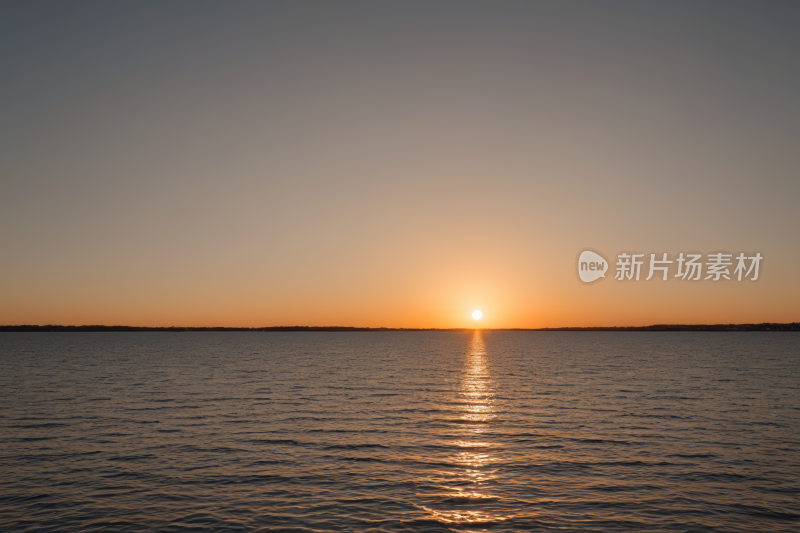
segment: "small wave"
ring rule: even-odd
[[[280,445],[299,446],[303,446],[309,443],[302,443],[296,440],[290,439],[249,439],[241,441],[246,443],[253,444],[265,445],[274,444]]]
[[[439,501],[443,504],[465,504],[484,503],[490,501],[495,501],[500,499],[499,497],[491,495],[474,492],[472,493],[454,493],[439,495]],[[433,495],[431,496],[435,497],[438,495]]]
[[[58,423],[45,423],[41,424],[21,424],[6,426],[10,428],[27,429],[41,429],[45,428],[68,427],[70,424]]]
[[[768,508],[757,506],[750,506],[742,504],[734,504],[733,507],[742,511],[746,514],[759,517],[789,521],[795,522],[800,520],[800,514],[788,512],[775,511]]]
[[[208,447],[195,445],[184,445],[177,448],[182,451],[192,452],[211,453],[236,453],[245,452],[248,450],[237,448],[221,446],[212,446]]]
[[[389,448],[391,447],[379,444],[350,444],[346,445],[333,445],[325,447],[324,449],[342,449],[346,450],[368,448]]]
[[[368,462],[386,463],[386,460],[374,457],[338,457],[337,459],[343,461]]]
[[[152,454],[146,454],[142,455],[121,455],[109,457],[107,460],[111,461],[120,462],[140,461],[145,460],[150,460],[156,458],[156,456]]]

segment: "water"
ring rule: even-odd
[[[791,333],[435,332],[311,333],[0,333],[0,529],[4,531],[561,531],[714,531],[800,531],[800,337]]]

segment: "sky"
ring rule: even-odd
[[[285,325],[438,328],[462,327],[513,328],[800,321],[800,99],[800,5],[796,2],[587,2],[300,2],[2,2],[0,8],[0,324],[263,327]],[[670,277],[636,281],[615,281],[617,255],[625,251],[676,257],[680,252],[761,254],[759,280],[689,282]],[[587,285],[577,278],[577,255],[584,249],[600,251],[610,264],[606,279]],[[484,312],[480,323],[470,317],[476,308]]]

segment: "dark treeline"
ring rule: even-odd
[[[49,325],[17,325],[15,326],[0,326],[0,332],[143,332],[232,331],[295,332],[370,332],[393,331],[471,331],[476,328],[425,329],[421,328],[378,328],[327,326],[283,326],[252,328],[218,327],[150,327],[89,325],[77,326]],[[550,328],[488,328],[484,331],[800,331],[800,323],[764,323],[758,324],[674,325],[657,325],[633,327],[572,327]]]

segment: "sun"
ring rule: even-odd
[[[482,317],[482,312],[479,310],[474,310],[472,314],[473,319],[478,320],[480,320]]]

